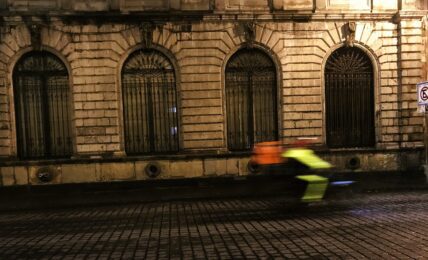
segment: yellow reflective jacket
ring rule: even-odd
[[[304,164],[313,169],[323,169],[330,168],[331,164],[325,161],[316,155],[312,150],[304,148],[291,148],[282,153],[282,156],[286,158],[292,158]]]

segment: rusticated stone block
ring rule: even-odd
[[[107,0],[74,0],[74,10],[79,11],[90,11],[88,12],[95,11],[107,11],[109,6],[109,1]]]
[[[373,0],[373,9],[380,10],[393,10],[397,9],[398,5],[397,4],[397,0],[390,0],[386,1],[382,0]]]
[[[85,183],[94,182],[98,181],[96,175],[96,169],[95,164],[66,164],[62,165],[62,182],[65,183]]]
[[[2,167],[1,169],[2,185],[4,186],[8,186],[15,185],[14,171],[14,167]]]
[[[226,170],[227,174],[239,175],[239,159],[235,158],[228,158],[226,161]]]
[[[204,175],[223,175],[227,173],[227,166],[226,159],[219,159],[213,158],[215,159],[206,159],[203,161],[204,165]]]
[[[142,11],[143,10],[165,10],[168,6],[168,1],[166,0],[125,0],[121,1],[121,9],[124,10]]]
[[[312,10],[313,8],[313,0],[282,0],[284,1],[283,5],[283,9],[286,10]]]
[[[29,179],[27,167],[23,166],[15,166],[14,169],[14,173],[16,185],[27,185],[29,181]]]
[[[127,180],[131,180],[135,179],[135,170],[134,165],[131,161],[126,163],[104,163],[100,165],[101,172],[100,173],[100,180],[103,181]]]
[[[240,159],[239,160],[239,175],[248,175],[250,173],[248,169],[248,163],[250,159],[251,158],[242,158]]]
[[[181,177],[199,177],[203,175],[203,164],[201,160],[193,160],[189,161],[177,161],[171,162],[169,175],[174,178]]]
[[[210,1],[208,0],[181,0],[181,10],[193,11],[200,10],[210,10]]]

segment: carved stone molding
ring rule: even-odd
[[[154,31],[156,27],[153,23],[147,22],[142,22],[139,27],[141,36],[141,44],[142,44],[144,48],[150,48],[153,42],[153,31]]]
[[[244,35],[245,39],[247,42],[252,44],[254,42],[255,38],[255,24],[252,22],[247,22],[243,24],[244,28]]]
[[[235,29],[235,34],[244,38],[246,46],[250,48],[252,47],[255,40],[256,33],[255,24],[253,21],[246,21],[248,22],[243,22],[239,23]]]
[[[172,27],[171,31],[175,33],[184,33],[182,32],[188,33],[192,32],[192,24],[188,22],[183,22],[185,23],[176,24]]]
[[[0,22],[0,41],[2,41],[4,39],[5,35],[10,33],[11,31],[11,26],[3,23],[4,22]]]
[[[42,25],[40,24],[30,24],[29,23],[28,28],[30,32],[31,40],[31,45],[32,45],[34,49],[39,50],[41,47],[42,42],[41,35]]]
[[[354,45],[355,39],[356,23],[354,22],[347,22],[349,23],[345,24],[345,42],[344,42],[347,47],[353,47]]]

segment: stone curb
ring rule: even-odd
[[[41,209],[50,208],[117,204],[155,201],[236,197],[267,196],[282,196],[292,201],[298,198],[304,187],[295,181],[292,176],[284,176],[274,175],[270,176],[252,175],[244,177],[201,178],[174,180],[164,180],[121,182],[49,185],[5,187],[0,187],[0,211],[9,210]],[[348,185],[329,185],[326,197],[346,196],[363,192],[382,192],[403,190],[428,189],[424,172],[394,172],[368,173],[356,172],[334,173],[329,175],[331,184],[338,181],[354,181]]]

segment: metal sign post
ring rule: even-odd
[[[422,82],[417,84],[418,106],[418,111],[424,113],[424,135],[425,155],[425,159],[424,172],[426,177],[426,181],[428,181],[428,82]]]

